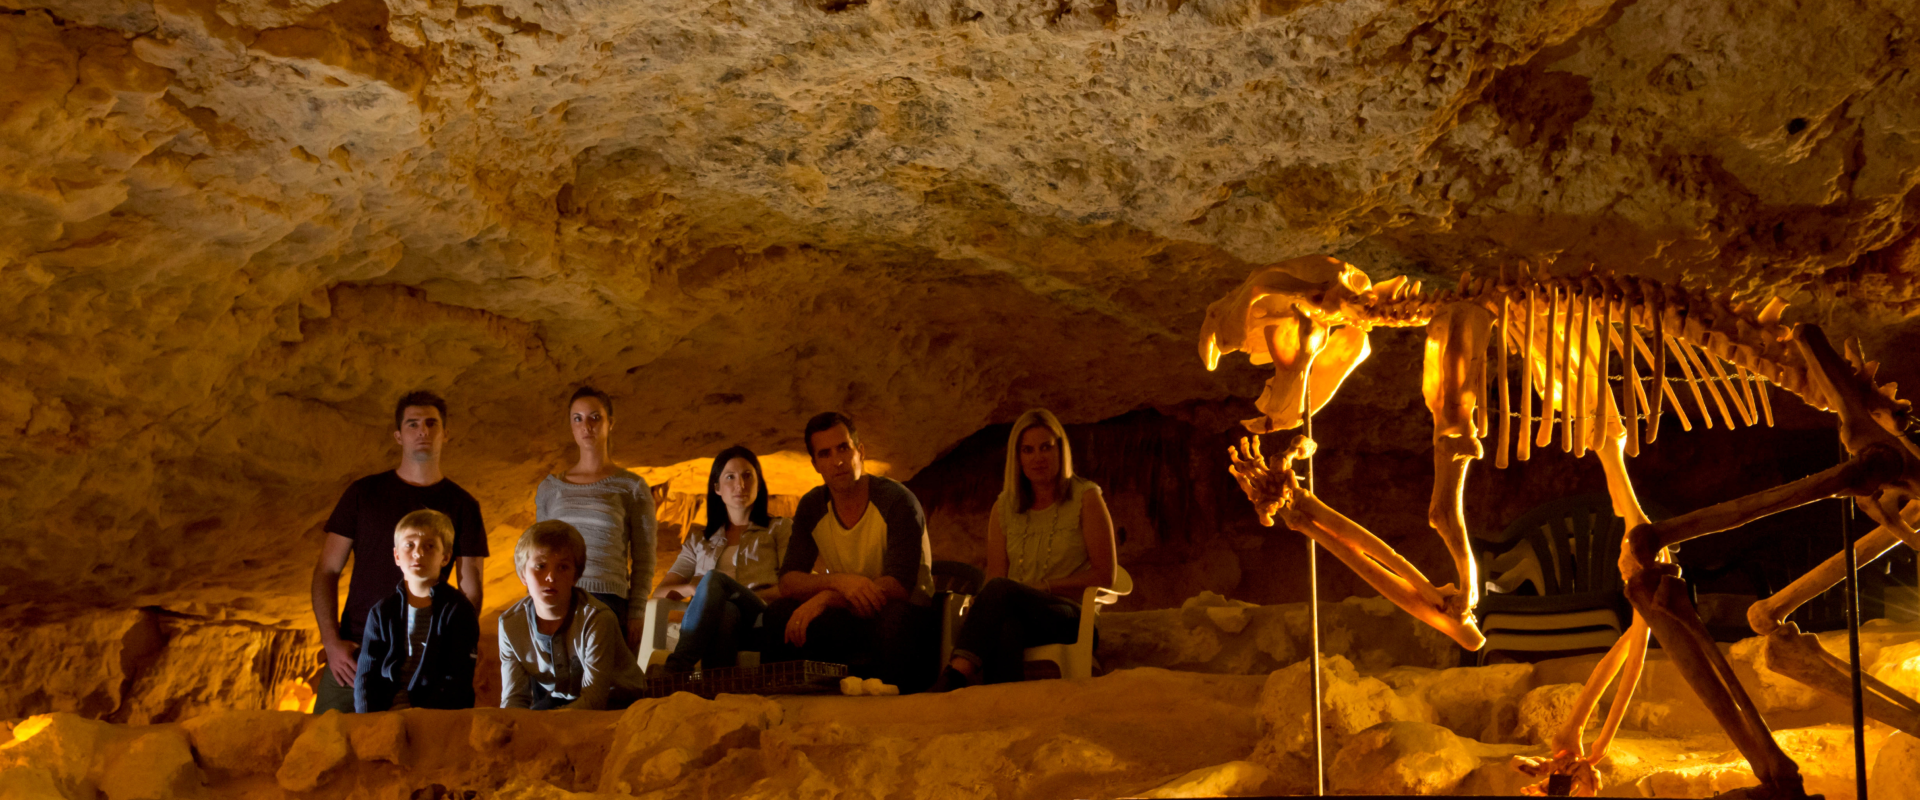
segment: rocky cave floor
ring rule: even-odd
[[[5,722],[0,739],[0,797],[141,799],[246,797],[497,798],[892,797],[953,798],[1183,797],[1311,792],[1304,605],[1252,606],[1201,594],[1177,609],[1107,615],[1101,655],[1112,671],[1089,681],[1038,681],[908,697],[724,696],[711,701],[684,694],[640,703],[621,712],[433,711],[314,717],[291,711],[239,710],[210,713],[169,724],[121,725],[60,712]],[[1509,765],[1515,755],[1536,755],[1599,656],[1475,667],[1450,667],[1458,653],[1377,598],[1325,605],[1327,774],[1331,793],[1514,795],[1527,781]],[[1754,783],[1753,773],[1657,649],[1603,774],[1605,796],[1706,797]],[[1756,638],[1729,645],[1730,660],[1806,778],[1807,790],[1834,800],[1854,797],[1848,707],[1769,671]],[[1873,621],[1863,629],[1862,654],[1870,672],[1909,693],[1920,688],[1920,624]],[[1867,746],[1873,796],[1906,797],[1920,780],[1920,742],[1870,722]],[[1821,636],[1830,651],[1845,653],[1844,632]]]

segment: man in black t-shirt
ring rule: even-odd
[[[394,470],[362,478],[349,485],[326,524],[326,539],[313,575],[312,598],[327,663],[318,685],[314,714],[336,709],[349,714],[354,710],[353,689],[363,624],[369,610],[392,592],[403,578],[393,556],[395,528],[401,518],[415,510],[432,509],[450,516],[455,526],[454,559],[441,571],[442,582],[457,569],[457,586],[478,611],[482,606],[482,560],[490,553],[477,500],[441,473],[440,456],[445,440],[446,401],[431,392],[413,392],[396,403],[394,439],[402,448],[401,464]],[[338,600],[338,580],[351,555],[354,566],[344,610]]]

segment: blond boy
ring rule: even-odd
[[[637,697],[646,680],[625,640],[622,623],[602,602],[574,586],[587,557],[584,539],[570,524],[550,519],[527,528],[516,545],[514,555],[517,575],[528,590],[528,597],[509,608],[498,621],[503,708],[562,708],[595,710],[623,707]]]
[[[453,709],[474,706],[473,676],[477,659],[478,621],[473,607],[464,595],[441,580],[442,571],[452,557],[455,534],[453,520],[439,511],[424,508],[405,515],[395,527],[393,558],[403,578],[397,589],[368,611],[354,685],[354,708],[359,713],[415,707]]]

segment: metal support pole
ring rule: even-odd
[[[1868,800],[1866,748],[1864,737],[1864,720],[1862,670],[1859,633],[1861,621],[1857,570],[1858,566],[1851,530],[1851,521],[1856,503],[1853,498],[1845,498],[1842,502],[1841,534],[1846,567],[1846,578],[1844,587],[1849,633],[1849,658],[1851,667],[1852,711],[1857,800]]]
[[[1324,796],[1326,792],[1326,777],[1324,760],[1322,707],[1323,698],[1317,569],[1317,545],[1311,537],[1302,537],[1307,539],[1307,555],[1309,600],[1310,676],[1313,701],[1310,721],[1313,728],[1314,761],[1316,781],[1316,796]],[[1304,434],[1309,440],[1313,439],[1312,422],[1311,386],[1310,381],[1303,389],[1304,410]],[[1314,492],[1314,456],[1310,455],[1306,461],[1306,488],[1309,493]]]

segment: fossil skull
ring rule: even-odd
[[[1376,291],[1367,275],[1351,265],[1327,256],[1316,255],[1280,262],[1253,274],[1240,288],[1209,306],[1201,337],[1201,354],[1209,370],[1215,369],[1222,353],[1247,352],[1253,365],[1272,363],[1276,370],[1256,404],[1265,416],[1242,422],[1250,432],[1265,433],[1293,428],[1328,402],[1346,378],[1370,354],[1364,310]],[[1395,294],[1401,289],[1396,278]]]

